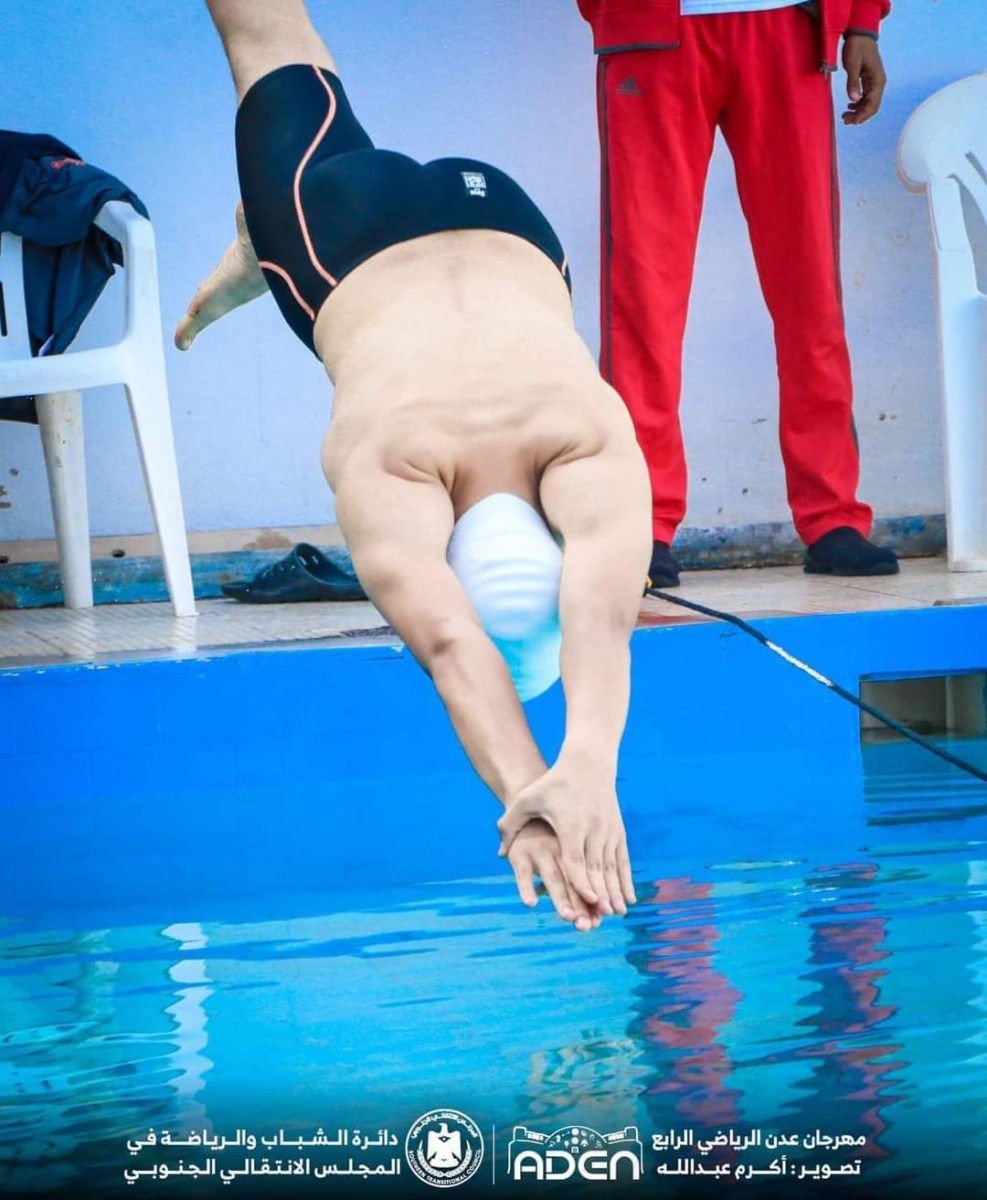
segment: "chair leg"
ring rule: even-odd
[[[987,301],[972,302],[946,278],[950,266],[948,255],[940,255],[940,349],[946,479],[948,564],[952,571],[987,571],[987,417],[983,408],[987,391]]]
[[[160,362],[156,362],[157,354],[149,353],[142,356],[140,381],[130,381],[125,384],[152,510],[161,546],[165,576],[175,616],[193,616],[196,611],[164,365],[163,355],[160,351]]]
[[[93,593],[81,393],[76,390],[37,396],[36,405],[49,484],[56,536],[59,549],[64,603],[67,608],[88,608],[93,606]]]

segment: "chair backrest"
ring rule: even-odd
[[[901,136],[898,153],[899,172],[905,184],[913,190],[929,189],[936,223],[937,241],[940,249],[961,249],[955,239],[970,232],[954,219],[960,211],[947,201],[937,212],[937,193],[947,200],[950,192],[960,188],[977,209],[982,220],[987,224],[987,72],[963,79],[940,90],[918,107],[909,119]]]
[[[23,267],[22,243],[20,238],[8,232],[0,233],[0,362],[31,357],[31,351],[26,308]]]

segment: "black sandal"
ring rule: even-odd
[[[257,604],[331,600],[340,601],[366,600],[367,596],[356,578],[346,573],[315,547],[303,543],[295,546],[285,558],[262,569],[248,582],[221,584],[223,595],[241,602]]]

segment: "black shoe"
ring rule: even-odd
[[[653,544],[653,551],[648,574],[648,582],[646,591],[676,587],[680,585],[680,566],[676,559],[672,556],[669,543],[655,540]]]
[[[285,558],[260,570],[251,581],[220,585],[223,594],[240,602],[257,604],[328,600],[345,601],[368,599],[356,578],[348,575],[319,550],[308,544],[297,544]]]
[[[829,532],[808,547],[803,569],[807,573],[829,574],[837,576],[868,576],[891,575],[899,572],[898,558],[891,549],[876,546],[851,527],[839,527]]]

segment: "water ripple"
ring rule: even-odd
[[[624,922],[608,921],[591,936],[575,936],[542,905],[534,915],[521,909],[507,876],[434,884],[344,910],[327,894],[322,913],[279,895],[262,920],[204,909],[198,921],[170,924],[168,912],[136,925],[123,913],[76,914],[74,928],[0,925],[0,1002],[5,1018],[0,1044],[0,1087],[9,1101],[0,1115],[0,1187],[79,1185],[89,1172],[124,1168],[123,1139],[151,1127],[227,1129],[369,1122],[372,1128],[398,1124],[435,1105],[457,1105],[500,1127],[526,1122],[547,1132],[571,1120],[609,1131],[634,1123],[644,1135],[668,1129],[761,1128],[781,1133],[817,1128],[863,1137],[868,1186],[879,1193],[926,1177],[945,1138],[951,1141],[956,1178],[974,1179],[987,1154],[983,1108],[987,1023],[987,803],[955,773],[916,773],[907,754],[884,745],[864,753],[876,768],[859,821],[860,845],[836,862],[817,857],[682,863],[671,873],[658,856],[638,862],[639,903]],[[702,806],[693,836],[702,847]]]

